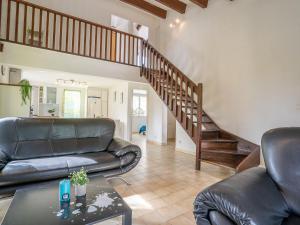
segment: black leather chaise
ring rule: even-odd
[[[113,138],[115,127],[114,121],[107,119],[46,119],[24,118],[5,118],[0,120],[0,194],[10,193],[21,187],[25,186],[29,184],[54,179],[66,177],[72,172],[84,167],[90,175],[100,174],[106,176],[112,176],[122,174],[127,172],[136,166],[141,157],[141,151],[139,147],[122,140]]]
[[[262,148],[266,165],[266,168],[253,168],[240,173],[216,184],[199,193],[194,203],[194,214],[198,225],[300,225],[300,128],[278,128],[265,133],[262,139]]]

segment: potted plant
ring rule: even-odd
[[[75,172],[71,173],[70,178],[72,184],[75,188],[75,196],[81,197],[79,196],[85,196],[86,194],[86,185],[89,181],[88,177],[87,176],[87,172],[83,169],[85,168],[81,168],[80,171]]]
[[[23,104],[25,105],[27,104],[27,100],[30,100],[31,94],[31,92],[32,86],[31,86],[29,81],[25,79],[24,79],[19,82],[20,87],[20,91],[22,100],[22,106]]]
[[[55,116],[55,112],[56,112],[55,108],[51,109],[48,110],[49,115],[50,113],[53,118]]]

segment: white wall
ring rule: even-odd
[[[170,139],[175,139],[176,137],[176,120],[174,116],[173,115],[169,109],[167,112],[167,138]]]
[[[118,135],[118,136],[127,140],[131,140],[130,139],[128,132],[128,82],[120,82],[119,84],[109,88],[108,101],[109,102],[108,107],[108,117],[114,120],[119,120],[120,122],[120,127],[118,128],[122,134]],[[123,103],[121,96],[123,92]],[[116,94],[116,100],[115,97],[115,92]]]
[[[140,71],[138,67],[134,67],[100,60],[77,56],[36,48],[29,47],[10,43],[4,43],[4,52],[0,54],[0,62],[6,64],[15,65],[15,66],[36,68],[57,71],[66,72],[75,74],[90,75],[99,76],[109,78],[113,78],[126,80],[140,82],[145,82],[144,78],[140,78]]]
[[[196,82],[204,82],[204,109],[223,129],[259,144],[262,134],[269,129],[284,126],[300,126],[300,66],[299,62],[300,54],[300,0],[244,0],[236,1],[210,0],[208,8],[204,9],[194,5],[189,6],[186,14],[180,18],[183,22],[180,26],[174,29],[169,29],[169,23],[174,21],[178,14],[170,13],[167,21],[161,23],[161,47],[166,56],[187,75]],[[184,147],[177,142],[178,148],[193,149],[188,139]],[[182,129],[177,126],[177,138],[183,137]]]
[[[0,70],[2,70],[0,73],[0,83],[9,83],[9,67],[7,65],[1,64],[0,65]]]
[[[181,151],[189,154],[196,155],[196,146],[194,142],[192,140],[188,135],[187,133],[177,121],[176,122],[176,149],[177,151]]]
[[[166,144],[167,142],[167,110],[168,110],[166,106],[161,100],[154,90],[152,89],[154,88],[149,88],[148,97],[148,123],[147,140],[155,142],[161,144]]]
[[[22,104],[22,101],[20,93],[20,87],[12,86],[0,85],[0,118],[3,117],[29,117],[30,109],[30,103],[28,100],[26,105]]]

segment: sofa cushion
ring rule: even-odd
[[[83,166],[88,173],[98,172],[108,170],[119,168],[121,167],[121,160],[113,155],[109,153],[105,152],[101,152],[97,153],[90,153],[75,155],[70,156],[66,157],[69,170],[71,172],[79,170]]]
[[[68,156],[48,157],[31,159],[25,160],[17,160],[9,162],[2,170],[0,176],[0,186],[4,186],[14,184],[30,182],[34,181],[34,182],[63,177],[67,177],[71,172],[76,171],[83,167],[87,170],[88,173],[105,171],[106,170],[118,169],[121,168],[121,160],[113,155],[109,153],[105,152],[100,152],[96,153],[90,153],[80,154]]]
[[[25,160],[18,160],[9,162],[2,170],[1,173],[2,176],[14,175],[21,174],[39,172],[50,170],[60,169],[64,168],[68,168],[66,160],[62,157],[54,157],[48,158],[50,157],[46,158],[31,159]]]
[[[3,151],[10,161],[15,160],[20,160],[54,156],[69,155],[83,153],[105,151],[113,138],[115,126],[114,121],[107,119],[47,119],[25,118],[6,118],[4,119],[0,119],[0,150]]]
[[[291,215],[291,216],[284,220],[282,224],[283,225],[299,225],[300,223],[300,218],[299,216]]]
[[[2,170],[1,173],[2,176],[15,175],[20,174],[40,172],[44,171],[60,169],[67,169],[71,171],[77,170],[79,168],[84,167],[88,169],[91,169],[99,171],[109,169],[119,168],[121,165],[120,159],[107,152],[101,152],[97,153],[91,153],[81,154],[66,156],[53,157],[39,158],[24,160],[18,160],[9,162]]]
[[[83,153],[105,151],[113,138],[115,126],[113,121],[108,119],[65,119],[61,120],[53,120],[53,126],[51,135],[51,139],[53,150],[54,155],[63,155],[77,153]]]

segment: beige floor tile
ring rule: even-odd
[[[188,219],[188,218],[183,215],[176,217],[168,221],[167,220],[167,225],[196,225],[195,221],[192,221]]]
[[[172,219],[187,212],[187,209],[184,208],[180,206],[173,204],[174,205],[169,205],[169,206],[158,209],[157,212],[159,214],[167,221]]]

